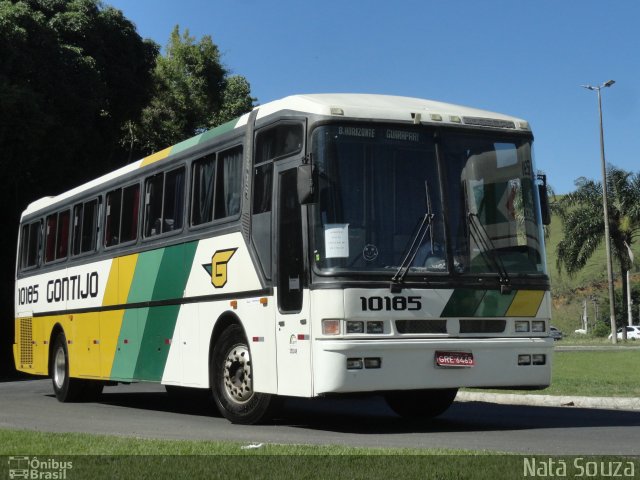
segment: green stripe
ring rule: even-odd
[[[170,346],[167,340],[172,338],[180,305],[133,309],[125,311],[110,378],[117,379],[161,380]],[[153,301],[182,298],[197,246],[198,241],[146,252],[139,255],[128,298],[128,303]]]
[[[475,312],[473,316],[478,317],[501,317],[505,315],[515,296],[516,292],[514,291],[508,294],[503,294],[496,290],[487,291]]]
[[[207,131],[176,144],[172,148],[169,157],[173,156],[190,148],[204,142],[228,132],[234,129],[239,120],[238,118],[220,125]]]
[[[139,379],[150,380],[161,380],[164,370],[170,347],[169,341],[173,336],[180,308],[179,305],[156,307],[147,310],[140,351],[138,357],[134,376]],[[166,248],[159,267],[151,300],[182,298],[195,253],[197,242]]]
[[[237,124],[239,120],[238,118],[235,119],[220,125],[200,135],[199,142],[197,143],[202,143],[207,141],[217,136],[221,135],[230,131],[234,129]]]
[[[474,315],[480,304],[486,292],[485,290],[463,289],[455,289],[440,317],[470,317]]]

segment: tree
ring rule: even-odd
[[[575,181],[578,190],[561,198],[556,204],[556,211],[562,221],[563,238],[558,245],[556,266],[560,272],[564,268],[569,275],[573,275],[585,266],[604,239],[604,216],[602,210],[602,183],[581,177]],[[609,165],[607,172],[607,186],[609,197],[608,207],[610,233],[613,256],[619,265],[622,279],[626,278],[626,273],[631,267],[630,261],[625,243],[631,246],[640,234],[640,174],[628,172]],[[627,284],[623,281],[623,300],[626,312]]]
[[[171,34],[165,55],[159,57],[154,71],[154,85],[153,96],[143,111],[139,121],[126,126],[124,143],[131,148],[130,157],[141,157],[162,149],[234,118],[252,109],[255,99],[250,96],[250,87],[247,80],[240,76],[228,76],[228,70],[221,64],[219,49],[213,42],[210,36],[203,36],[198,42],[186,29],[182,35],[177,25]]]
[[[214,113],[212,121],[210,123],[210,128],[232,120],[253,109],[256,99],[251,96],[250,85],[246,78],[239,75],[235,75],[227,78],[225,87],[222,97],[222,104],[218,112]]]
[[[6,184],[0,191],[0,200],[4,213],[4,234],[0,239],[0,280],[5,287],[13,285],[16,238],[20,213],[28,203],[40,197],[58,193],[121,165],[125,157],[118,141],[122,124],[138,117],[144,105],[148,102],[153,69],[159,48],[156,44],[141,39],[134,26],[119,10],[104,6],[97,0],[0,0],[0,172]],[[0,290],[0,324],[13,326],[13,287]],[[5,366],[13,335],[3,327],[0,359]]]

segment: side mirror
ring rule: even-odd
[[[298,200],[301,205],[310,204],[315,202],[315,194],[316,190],[315,185],[315,178],[313,165],[309,163],[301,165],[297,167],[297,186]]]
[[[537,180],[542,182],[537,184],[539,197],[542,221],[543,225],[548,226],[551,222],[551,216],[549,204],[548,199],[548,193],[546,181],[546,175],[537,175]]]

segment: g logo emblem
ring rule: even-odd
[[[219,250],[212,255],[211,264],[208,270],[211,275],[211,282],[215,288],[221,288],[225,286],[227,282],[228,272],[227,264],[238,248],[231,249]]]

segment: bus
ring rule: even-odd
[[[273,418],[284,397],[311,397],[356,394],[382,395],[395,413],[408,417],[433,417],[447,410],[461,387],[541,389],[550,385],[553,340],[550,336],[550,298],[543,229],[548,220],[545,179],[534,170],[531,127],[523,119],[461,106],[415,98],[367,94],[313,94],[292,96],[258,106],[249,113],[66,192],[31,203],[21,216],[16,267],[14,358],[18,371],[51,377],[56,398],[63,402],[95,400],[106,384],[159,381],[171,393],[198,392],[207,394],[230,422],[252,424]]]

